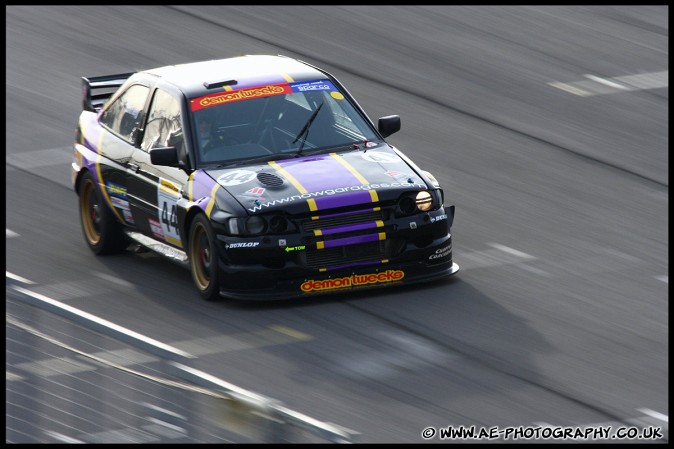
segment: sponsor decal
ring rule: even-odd
[[[371,162],[384,163],[397,163],[401,161],[397,155],[389,153],[378,151],[369,151],[361,154],[362,158]]]
[[[429,256],[428,260],[433,260],[446,257],[447,256],[451,253],[452,248],[451,244],[443,248],[437,249],[434,253]]]
[[[125,210],[121,211],[123,212],[123,215],[127,223],[131,224],[135,224],[135,221],[130,211],[125,209]]]
[[[106,188],[109,195],[116,196],[120,198],[126,198],[127,196],[127,189],[124,187],[120,185],[113,183],[110,182],[106,184]]]
[[[286,252],[297,251],[305,250],[306,248],[306,246],[305,246],[301,245],[303,246],[287,247],[285,249]]]
[[[417,229],[417,223],[415,222],[410,222],[410,229]]]
[[[161,224],[155,220],[151,218],[148,218],[152,233],[158,238],[164,240],[164,235],[163,233]]]
[[[233,170],[225,173],[218,177],[217,181],[220,185],[225,186],[231,186],[243,184],[248,182],[255,178],[257,173],[249,170]]]
[[[447,218],[448,218],[446,214],[443,214],[435,217],[431,217],[430,219],[431,223],[432,223],[443,220],[447,220]]]
[[[266,207],[272,207],[274,206],[301,200],[306,200],[321,197],[326,197],[348,192],[359,191],[376,191],[377,188],[402,187],[408,187],[408,185],[397,182],[392,182],[390,183],[370,184],[349,186],[323,190],[315,192],[310,192],[277,199],[265,202],[261,202],[248,210],[252,212],[256,212]],[[417,187],[423,188],[426,186],[422,184],[416,184]]]
[[[255,187],[246,191],[245,194],[260,196],[264,194],[265,190],[265,188],[259,187]]]
[[[329,81],[325,80],[318,80],[320,81],[305,82],[301,82],[291,83],[290,86],[293,92],[319,91],[335,91],[337,90],[333,84]]]
[[[319,280],[306,280],[300,287],[303,293],[308,293],[318,291],[322,291],[358,287],[375,284],[396,282],[402,280],[404,276],[404,272],[400,270],[388,270],[384,272],[365,274],[354,274],[347,277]]]
[[[285,247],[287,244],[286,239],[279,239],[279,241],[278,242],[280,247]]]
[[[259,242],[244,242],[242,243],[238,243],[226,244],[225,247],[226,249],[245,248],[256,247],[261,243]]]
[[[243,100],[279,95],[285,94],[289,94],[293,92],[289,84],[285,83],[281,84],[270,85],[216,93],[191,100],[192,112],[209,107]]]
[[[335,91],[332,91],[330,94],[332,98],[333,98],[337,100],[343,100],[344,98],[343,94],[339,92]]]
[[[391,177],[396,177],[404,175],[402,172],[392,171],[389,171],[385,172],[385,174]]]
[[[160,220],[161,232],[164,239],[171,243],[179,245],[181,244],[177,214],[177,202],[180,196],[180,189],[178,185],[160,177],[157,190],[157,202],[159,214],[157,218]]]
[[[111,201],[113,205],[114,206],[125,211],[126,211],[130,210],[129,203],[129,202],[125,200],[118,197],[112,196]]]

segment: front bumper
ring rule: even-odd
[[[340,242],[345,239],[327,241],[317,249],[315,242],[307,243],[306,236],[279,236],[254,239],[244,239],[218,236],[222,256],[219,263],[221,294],[231,299],[254,300],[285,299],[415,283],[438,279],[455,274],[460,268],[452,259],[452,238],[450,231],[454,210],[453,206],[446,211],[442,209],[428,214],[419,214],[414,221],[406,218],[404,223],[387,224],[387,232],[377,233],[385,236],[377,241],[371,241],[370,234],[353,238],[361,238],[364,242],[327,248],[330,243]]]

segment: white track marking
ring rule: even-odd
[[[655,276],[655,280],[656,279],[665,283],[668,283],[668,275],[663,275],[661,276]]]
[[[6,228],[6,238],[11,238],[18,237],[21,236],[17,233]]]
[[[487,243],[488,245],[505,252],[516,256],[519,257],[527,259],[535,259],[535,257],[517,250],[497,243]]]
[[[67,436],[56,432],[50,431],[45,431],[45,434],[61,442],[72,444],[85,444],[85,441],[80,440],[73,438]]]
[[[558,82],[549,82],[548,85],[582,97],[597,95],[661,88],[668,88],[668,71],[661,71],[608,78],[603,78],[595,75],[589,74],[583,76],[588,79],[568,83]]]
[[[599,83],[618,89],[627,89],[629,88],[621,84],[616,83],[606,79],[601,78],[597,76],[586,74],[585,77]]]
[[[658,412],[645,408],[641,408],[643,409],[638,409],[638,411],[645,414],[665,422],[668,422],[668,416]]]
[[[493,249],[461,253],[459,259],[462,269],[469,269],[489,267],[511,264],[520,264],[527,261],[536,260],[537,258],[512,248],[496,243],[488,243]]]
[[[35,284],[35,282],[34,282],[22,277],[6,271],[6,277],[8,277],[17,281],[27,284]]]

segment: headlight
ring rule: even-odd
[[[416,198],[416,207],[420,210],[424,212],[431,210],[433,202],[431,194],[427,191],[424,190],[417,193]]]
[[[295,230],[292,224],[287,218],[282,215],[264,216],[258,215],[249,217],[235,218],[230,218],[227,222],[227,227],[230,235],[235,236],[250,236],[271,233],[277,234]]]
[[[262,217],[258,216],[251,216],[246,220],[245,227],[248,234],[255,235],[264,233],[266,231],[267,225],[266,221]]]
[[[441,190],[436,190],[430,191],[426,190],[422,190],[417,192],[408,192],[401,197],[398,202],[397,215],[400,216],[407,216],[421,212],[427,212],[438,208],[441,204]]]
[[[285,231],[288,227],[288,220],[284,217],[280,215],[276,215],[271,217],[269,221],[269,226],[271,231],[275,233],[280,233]]]

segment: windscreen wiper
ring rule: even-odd
[[[322,102],[309,118],[292,143],[294,143],[302,137],[302,141],[296,155],[300,155],[302,151],[304,145],[308,136],[309,128],[325,102]]]

